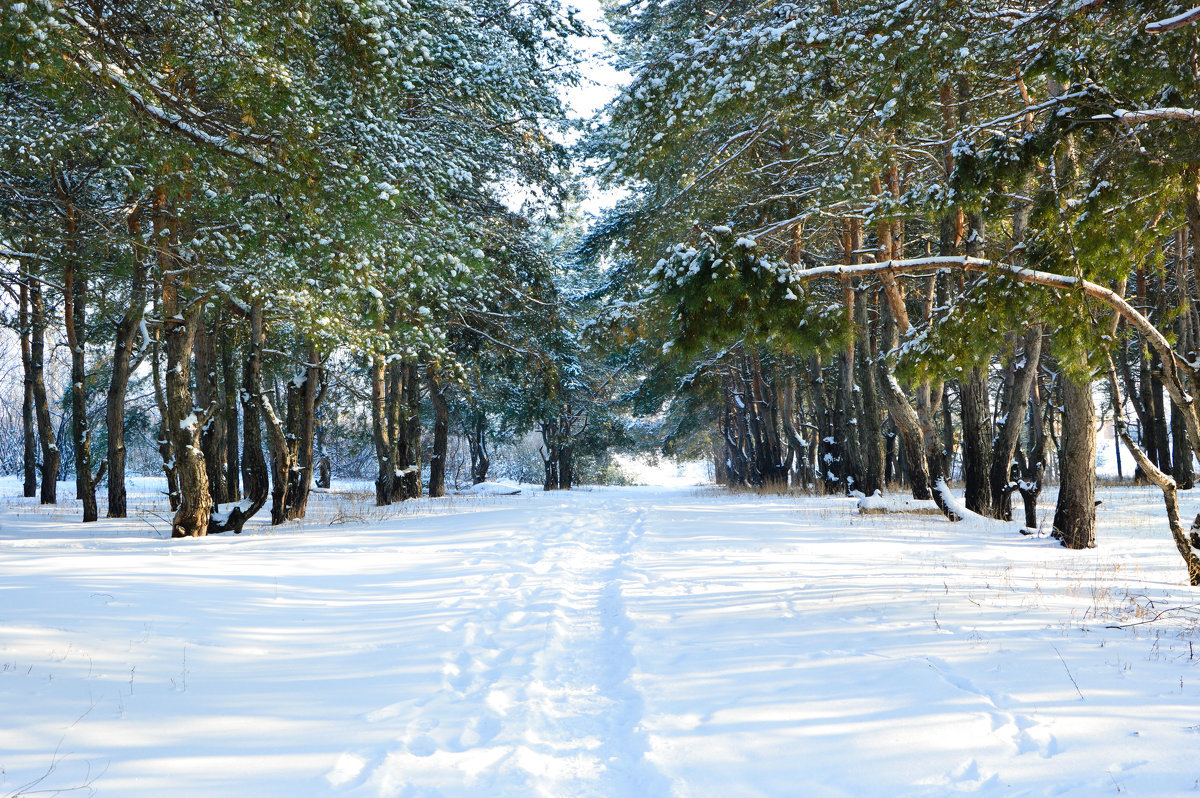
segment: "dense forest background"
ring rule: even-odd
[[[378,505],[445,492],[447,480],[481,482],[498,473],[556,488],[621,478],[612,455],[636,451],[712,461],[717,482],[756,489],[872,494],[891,485],[936,502],[948,516],[1035,517],[1046,479],[1059,483],[1052,527],[1069,548],[1094,544],[1097,422],[1108,414],[1135,460],[1123,473],[1157,485],[1192,582],[1200,582],[1200,532],[1184,518],[1179,491],[1194,485],[1200,418],[1193,398],[1200,384],[1200,178],[1198,9],[1185,2],[720,2],[650,0],[608,6],[609,55],[629,83],[593,120],[570,120],[564,99],[581,84],[579,41],[596,33],[557,1],[343,0],[336,2],[3,2],[0,30],[0,234],[6,324],[15,332],[5,390],[3,469],[23,473],[26,494],[56,502],[56,476],[73,477],[85,520],[125,515],[128,473],[164,473],[179,537],[235,530],[267,505],[274,523],[303,516],[309,492],[334,476],[372,479]],[[621,199],[600,217],[582,210],[588,190],[609,190]]]

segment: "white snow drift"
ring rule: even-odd
[[[38,509],[25,500],[9,498],[0,529],[0,796],[87,787],[100,796],[629,796],[898,796],[977,792],[993,795],[1192,795],[1200,783],[1200,652],[1194,651],[1199,593],[1188,586],[1150,490],[1105,493],[1097,550],[1071,553],[1046,540],[922,515],[858,515],[854,500],[731,496],[709,489],[617,489],[405,503],[398,515],[375,515],[367,494],[349,497],[334,487],[303,524],[231,537],[176,541],[161,539],[162,521],[151,515],[82,526],[73,509]]]

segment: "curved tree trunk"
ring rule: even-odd
[[[1173,539],[1188,571],[1191,586],[1200,586],[1200,536],[1195,525],[1189,531],[1184,529],[1179,508],[1176,482],[1172,477],[1158,468],[1128,432],[1119,410],[1115,414],[1114,425],[1117,435],[1132,453],[1134,458],[1149,480],[1161,489]],[[1110,358],[1109,367],[1109,379],[1115,407],[1121,408],[1120,389],[1115,368]]]
[[[918,391],[918,399],[916,409],[905,393],[885,357],[879,357],[879,384],[886,406],[900,437],[911,491],[915,500],[935,499],[933,488],[935,476],[940,478],[940,470],[934,473],[930,464],[941,461],[926,455],[930,445],[929,420],[928,385],[923,385]],[[898,349],[899,335],[908,331],[910,324],[903,294],[895,277],[886,271],[880,274],[887,311],[884,325],[883,348],[890,352]]]
[[[294,436],[288,436],[283,422],[261,383],[257,387],[257,401],[267,433],[267,447],[270,453],[271,497],[271,525],[283,524],[287,520],[287,509],[289,505],[289,494],[292,487],[292,472],[296,468],[298,443]]]
[[[253,306],[249,315],[251,332],[247,355],[243,365],[240,398],[242,413],[243,448],[240,461],[242,482],[245,497],[232,506],[227,512],[215,513],[210,520],[209,534],[231,531],[237,534],[242,531],[245,523],[265,506],[269,491],[268,468],[264,457],[258,394],[261,386],[261,313],[256,314]]]
[[[1011,478],[1017,448],[1028,410],[1031,390],[1036,378],[1040,360],[1042,337],[1042,325],[1033,325],[1025,332],[1023,349],[1013,366],[1012,378],[1003,400],[1002,411],[993,445],[993,457],[990,474],[990,482],[996,517],[1005,520],[1012,520],[1012,493],[1018,486]]]

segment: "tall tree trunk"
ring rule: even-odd
[[[431,403],[434,411],[434,428],[433,447],[430,463],[429,496],[435,498],[445,496],[445,471],[448,442],[449,416],[448,405],[432,363],[427,368],[427,381]]]
[[[925,421],[929,415],[928,400],[928,385],[923,385],[918,391],[918,403],[915,409],[896,378],[886,358],[880,357],[878,361],[880,389],[890,416],[897,428],[904,452],[904,459],[913,499],[924,500],[935,498],[933,488],[935,474],[931,472],[930,465],[934,460],[925,454],[930,445]],[[886,273],[881,279],[886,303],[886,312],[882,339],[884,348],[891,353],[898,349],[900,335],[906,333],[910,327],[904,296],[895,277]]]
[[[112,372],[106,398],[107,450],[108,473],[107,496],[107,518],[124,518],[127,514],[127,502],[125,481],[126,451],[124,420],[126,397],[131,376],[134,343],[143,320],[147,296],[147,271],[145,258],[140,254],[140,228],[137,213],[130,213],[127,222],[129,236],[134,246],[134,266],[131,278],[129,304],[116,326]]]
[[[841,443],[842,475],[845,491],[861,490],[863,467],[862,449],[858,428],[855,373],[856,347],[853,325],[856,318],[856,298],[854,288],[849,278],[842,278],[843,302],[847,316],[851,324],[852,334],[839,358],[839,393],[838,402],[840,407],[838,436]],[[843,245],[846,262],[856,264],[861,262],[862,238],[861,221],[852,218],[845,223],[843,235]]]
[[[31,341],[29,287],[23,280],[19,287],[19,307],[18,320],[23,379],[22,420],[23,464],[23,496],[30,499],[37,495],[37,440],[35,424],[32,345]]]
[[[486,436],[487,424],[487,417],[481,410],[473,409],[468,434],[468,442],[471,460],[471,472],[472,484],[479,484],[486,481],[490,465],[490,457],[488,452]]]
[[[388,362],[385,378],[385,415],[389,439],[391,443],[391,461],[393,465],[392,480],[392,501],[402,501],[410,498],[406,492],[405,479],[408,473],[409,461],[408,440],[406,435],[405,378],[406,372],[404,363],[395,357]]]
[[[222,326],[219,332],[224,412],[225,449],[224,458],[226,465],[226,500],[233,502],[239,501],[242,496],[239,476],[240,472],[239,457],[239,385],[233,351],[233,331],[231,326]]]
[[[157,330],[152,334],[151,347],[151,369],[154,394],[160,420],[157,436],[157,448],[161,459],[168,488],[167,492],[170,508],[173,513],[178,510],[180,499],[178,477],[168,425],[169,413],[167,406],[165,390],[161,370],[161,332]]]
[[[1060,490],[1052,527],[1060,534],[1064,546],[1074,549],[1092,548],[1095,544],[1095,503],[1096,413],[1092,395],[1091,379],[1077,379],[1063,373],[1062,381],[1063,391],[1062,430],[1059,454],[1059,468]]]
[[[219,505],[226,502],[224,458],[225,451],[224,428],[224,415],[218,381],[218,359],[216,341],[216,330],[220,325],[220,317],[214,316],[210,325],[202,317],[196,334],[195,353],[195,394],[197,407],[206,414],[208,421],[201,433],[201,447],[205,461],[208,484],[214,505]]]
[[[296,462],[290,475],[291,485],[288,492],[286,517],[291,520],[305,517],[314,472],[315,452],[316,413],[325,389],[320,357],[315,347],[309,346],[304,372],[288,383],[288,413],[287,428],[288,438],[295,440]]]
[[[1163,396],[1163,386],[1161,380],[1152,373],[1161,370],[1161,360],[1155,352],[1152,357],[1152,371],[1150,379],[1150,401],[1152,413],[1154,438],[1158,457],[1157,464],[1160,469],[1167,473],[1172,473],[1173,468],[1169,429],[1169,421],[1167,415],[1167,406]]]
[[[832,445],[835,438],[831,413],[825,384],[823,365],[818,355],[813,355],[810,360],[809,372],[812,378],[812,382],[810,388],[813,400],[815,421],[818,428],[818,444],[816,453],[818,478],[823,494],[829,494],[835,491],[835,478],[831,473],[831,466],[835,457]]]
[[[167,413],[164,419],[173,455],[179,490],[179,504],[173,520],[172,537],[206,536],[212,509],[212,498],[209,490],[206,467],[200,444],[201,429],[207,420],[202,411],[199,417],[193,404],[190,383],[192,357],[202,306],[198,301],[189,301],[187,296],[194,278],[191,268],[176,256],[179,239],[178,222],[168,211],[165,190],[161,186],[154,192],[153,221],[156,253],[162,277],[161,294],[162,323],[165,335],[167,366],[165,382],[165,401]]]
[[[993,516],[994,510],[990,479],[993,459],[991,417],[988,399],[989,392],[987,367],[975,367],[965,374],[960,384],[960,398],[962,414],[963,442],[963,463],[965,490],[965,502],[967,509],[984,516]]]
[[[31,320],[31,371],[33,386],[35,413],[42,456],[40,504],[56,504],[56,488],[60,465],[60,451],[56,441],[44,376],[45,331],[49,322],[41,282],[35,279],[30,286]]]
[[[856,304],[856,319],[858,355],[863,366],[859,375],[862,414],[858,432],[863,453],[862,491],[869,496],[878,491],[882,491],[885,483],[885,466],[882,415],[880,409],[876,370],[872,367],[876,359],[870,328],[867,296],[862,296]]]
[[[226,513],[214,513],[208,529],[210,534],[229,531],[239,534],[248,520],[265,506],[269,491],[268,467],[264,456],[259,405],[262,387],[261,368],[262,326],[261,307],[252,304],[248,317],[250,332],[247,353],[243,366],[240,396],[243,442],[240,464],[245,497],[232,506]]]
[[[403,432],[407,454],[406,471],[403,482],[405,498],[419,498],[422,494],[421,470],[422,466],[420,410],[420,394],[419,365],[414,359],[405,364],[404,373],[404,406]]]
[[[71,357],[71,384],[72,432],[77,498],[82,501],[83,522],[92,522],[98,520],[98,508],[95,493],[96,482],[91,472],[91,435],[87,414],[86,369],[86,310],[88,294],[86,277],[78,270],[74,241],[76,231],[73,205],[68,201],[66,206],[69,245],[64,268],[64,326]]]
[[[993,438],[992,421],[989,405],[989,363],[973,368],[965,377],[961,385],[960,401],[962,409],[965,503],[968,509],[985,516],[995,516],[995,508],[990,479],[993,457],[992,442]],[[977,212],[967,216],[969,232],[964,250],[969,257],[985,257],[985,232],[982,218]],[[965,90],[967,83],[960,86]]]
[[[191,366],[191,353],[199,320],[199,304],[182,314],[170,313],[170,309],[180,309],[176,298],[164,302],[166,334],[167,369],[165,384],[165,395],[168,412],[166,425],[174,459],[179,495],[179,504],[174,517],[172,532],[173,537],[202,536],[206,534],[212,510],[212,498],[208,483],[206,466],[200,443],[201,431],[207,420],[203,411],[198,414],[193,404],[189,381]]]
[[[372,436],[375,449],[377,466],[376,493],[376,506],[386,506],[392,504],[396,464],[393,458],[394,452],[393,438],[391,436],[392,426],[389,419],[388,394],[387,388],[388,367],[382,354],[373,354],[370,362]]]

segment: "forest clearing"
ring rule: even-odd
[[[0,702],[4,708],[2,795],[75,790],[100,796],[327,795],[398,796],[813,796],[1194,794],[1200,773],[1195,754],[1200,704],[1199,608],[1186,585],[1152,489],[1105,489],[1096,549],[1072,553],[1051,540],[936,516],[858,515],[851,498],[731,495],[713,487],[613,488],[416,500],[380,519],[329,525],[348,513],[338,494],[316,494],[312,520],[179,545],[137,518],[65,525],[14,493],[9,479],[0,522]],[[356,511],[370,511],[370,485],[364,486]],[[166,502],[134,491],[134,506]]]

